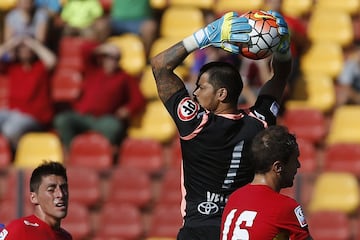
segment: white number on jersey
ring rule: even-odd
[[[253,211],[243,211],[236,220],[234,229],[233,231],[231,240],[249,240],[249,234],[247,230],[245,229],[241,229],[240,226],[244,221],[246,227],[251,227],[257,214],[257,212]],[[238,209],[232,209],[226,217],[226,220],[224,224],[223,232],[223,236],[222,240],[228,240],[228,236],[230,228],[230,227],[233,223],[234,216],[237,210]]]

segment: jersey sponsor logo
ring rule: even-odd
[[[30,226],[38,227],[40,225],[38,223],[34,223],[27,221],[29,220],[24,220],[24,224]]]
[[[0,240],[4,240],[8,234],[8,231],[5,229],[3,229],[0,233]]]
[[[178,106],[177,110],[177,114],[180,120],[185,121],[189,121],[193,119],[196,115],[199,109],[199,108],[198,104],[189,97],[185,97],[187,98],[182,99]]]
[[[301,227],[303,227],[307,226],[307,223],[302,209],[301,206],[299,206],[295,208],[294,211],[295,214]]]
[[[202,213],[200,214],[209,215],[214,214],[218,212],[219,210],[219,208],[216,203],[210,202],[203,202],[198,205],[198,212]]]
[[[277,102],[273,102],[271,106],[270,107],[270,111],[274,114],[272,115],[276,116],[278,115],[280,106],[279,105]]]

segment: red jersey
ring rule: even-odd
[[[46,124],[52,120],[53,114],[53,106],[51,102],[49,72],[41,61],[36,61],[30,69],[25,69],[21,64],[15,63],[8,66],[9,88],[9,107],[12,111],[16,109],[22,112],[30,115],[40,122]]]
[[[65,230],[61,228],[57,230],[53,229],[46,223],[41,220],[34,215],[29,216],[17,219],[8,224],[5,229],[4,228],[0,234],[0,240],[25,240],[29,239],[44,240],[72,240],[71,235]]]
[[[74,108],[79,112],[85,114],[90,114],[96,116],[100,116],[108,114],[114,114],[119,107],[123,106],[127,108],[131,114],[137,113],[140,110],[145,106],[145,101],[137,81],[131,76],[120,70],[113,74],[107,75],[102,69],[94,68],[96,70],[91,70],[86,74],[81,98],[75,103]]]
[[[294,199],[276,192],[269,187],[264,185],[255,185],[249,184],[237,190],[230,196],[223,212],[221,228],[221,240],[241,239],[246,240],[271,239],[275,238],[278,240],[291,238],[293,240],[306,240],[310,236],[305,218],[301,207]]]

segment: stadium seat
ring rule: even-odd
[[[161,101],[152,101],[147,103],[144,113],[137,118],[132,120],[128,130],[128,135],[130,138],[141,139],[151,139],[156,140],[162,143],[167,143],[173,140],[177,133],[177,129],[171,117]]]
[[[298,138],[304,139],[312,143],[312,144],[316,144],[322,142],[327,133],[324,113],[318,109],[308,107],[310,108],[291,108],[286,110],[283,116],[283,122],[285,126],[287,126],[290,132],[295,133]]]
[[[170,158],[169,167],[171,168],[180,169],[182,160],[182,152],[181,148],[180,141],[179,139],[175,139],[171,145]]]
[[[76,100],[80,96],[82,89],[82,80],[83,76],[80,70],[69,68],[57,68],[52,77],[51,81],[51,89],[52,99],[56,102],[62,102],[71,103]]]
[[[324,162],[323,171],[334,171],[347,172],[351,173],[355,175],[360,179],[360,143],[335,143],[326,146],[324,150]]]
[[[222,15],[227,12],[231,11],[235,11],[239,13],[240,14],[244,13],[250,10],[259,9],[263,9],[264,4],[264,0],[241,1],[235,0],[217,0],[214,6],[214,11],[218,16]]]
[[[1,1],[0,2],[0,10],[5,12],[10,10],[16,6],[17,0],[3,0]]]
[[[0,170],[3,170],[8,168],[11,167],[12,163],[12,151],[8,141],[4,136],[0,134]]]
[[[199,0],[195,1],[191,0],[170,0],[169,4],[171,5],[169,6],[183,6],[187,7],[189,6],[199,8],[201,9],[212,10],[213,7],[216,1],[217,0]]]
[[[306,217],[309,227],[310,232],[313,238],[317,240],[347,240],[351,239],[351,225],[349,217],[343,212],[339,211],[319,211],[310,213]]]
[[[332,210],[341,211],[349,215],[354,213],[358,210],[360,202],[359,184],[356,176],[350,173],[340,172],[324,172],[318,175],[315,181],[313,193],[312,198],[307,209],[311,212],[321,211],[326,210]]]
[[[111,202],[119,204],[129,203],[139,208],[147,208],[153,199],[153,193],[151,187],[151,180],[148,174],[140,170],[131,168],[117,167],[113,172],[109,181],[109,187],[110,191],[106,198],[106,202]]]
[[[312,11],[311,17],[308,22],[308,26],[307,31],[309,38],[313,43],[316,42],[320,44],[328,42],[338,44],[343,47],[348,46],[353,43],[354,37],[354,33],[351,16],[347,13],[336,8],[332,9],[326,9],[320,6]],[[341,33],[337,34],[333,34],[334,29],[341,29]],[[326,0],[322,2],[337,2],[335,1],[330,1]],[[336,5],[342,5],[341,3]],[[324,55],[327,52],[323,52]]]
[[[301,168],[297,171],[300,173],[305,174],[313,174],[317,172],[318,170],[318,164],[317,158],[316,149],[312,142],[309,141],[300,137],[297,137],[297,142],[299,146],[300,156],[299,155],[299,160],[301,164]]]
[[[138,169],[145,172],[150,175],[155,175],[161,172],[165,166],[165,162],[163,148],[162,144],[158,141],[153,139],[147,139],[133,138],[129,137],[124,139],[119,149],[118,162],[121,167]]]
[[[95,240],[107,240],[111,239],[124,240],[134,240],[143,239],[141,238],[144,234],[144,227],[142,222],[141,213],[139,209],[135,206],[130,204],[122,203],[121,204],[115,203],[106,203],[102,208],[100,214],[100,218],[98,230],[95,234]]]
[[[74,240],[76,240],[89,239],[92,230],[91,225],[90,218],[90,214],[88,208],[84,205],[81,204],[77,202],[70,202],[67,215],[61,223],[62,227],[69,232],[70,232]],[[71,192],[70,195],[71,197]]]
[[[69,184],[70,200],[71,204],[76,203],[83,205],[89,208],[96,207],[100,205],[102,200],[102,194],[100,180],[98,173],[93,169],[86,168],[82,167],[78,167],[68,166],[67,169],[68,182]]]
[[[58,59],[57,68],[64,69],[64,68],[68,68],[75,69],[79,71],[83,71],[85,66],[85,62],[83,48],[88,42],[85,38],[79,37],[65,36],[60,39],[58,55]]]
[[[304,108],[311,108],[319,110],[324,113],[327,113],[332,111],[335,105],[336,99],[336,95],[334,81],[331,77],[323,73],[315,72],[312,73],[308,72],[303,76],[304,79],[295,86],[295,89],[299,88],[305,88],[304,91],[305,99],[290,99],[284,103],[287,110],[293,109]],[[317,64],[316,62],[311,64]],[[306,86],[300,86],[301,84]]]
[[[180,207],[181,199],[181,172],[180,167],[178,168],[171,168],[167,169],[163,176],[161,183],[160,188],[159,196],[157,200],[157,205],[162,204],[167,204],[178,205],[178,207]]]
[[[45,160],[57,161],[63,163],[64,161],[62,144],[59,138],[56,134],[49,132],[31,132],[25,134],[20,138],[15,155],[14,166],[18,168],[35,168]]]
[[[305,75],[320,74],[331,77],[334,80],[342,70],[344,62],[344,58],[342,48],[340,44],[331,42],[313,42],[310,47],[308,51],[301,57],[301,61],[300,66],[301,70]]]
[[[328,134],[326,140],[326,144],[343,143],[360,143],[360,127],[359,123],[360,115],[360,106],[356,105],[344,105],[335,109],[330,125]]]
[[[6,108],[8,105],[8,79],[5,75],[1,74],[0,75],[0,108]]]
[[[107,138],[101,134],[96,132],[91,131],[77,135],[72,141],[70,145],[68,160],[69,165],[72,166],[82,167],[94,169],[100,172],[110,170],[113,165],[113,149],[111,144]]]
[[[160,205],[157,205],[153,210],[150,217],[150,228],[147,235],[147,238],[155,239],[158,238],[176,238],[178,232],[182,225],[182,217],[180,212],[180,208],[178,204],[164,204]]]
[[[339,10],[345,12],[346,14],[355,15],[359,14],[360,8],[360,1],[358,0],[344,0],[339,2],[339,1],[319,0],[317,0],[316,3],[316,8],[321,9],[325,10],[323,11]]]
[[[307,15],[312,12],[311,11],[313,6],[313,0],[304,0],[298,1],[300,0],[283,0],[282,3],[281,8],[284,14],[287,15],[297,17],[302,17]]]
[[[109,37],[106,41],[112,43],[117,46],[120,50],[121,54],[121,58],[119,63],[122,68],[123,69],[130,74],[136,76],[140,75],[146,65],[145,49],[142,41],[139,36],[131,33],[127,33],[121,35]]]
[[[140,87],[141,91],[146,99],[146,100],[150,101],[155,100],[159,100],[158,91],[157,93],[157,88],[153,74],[152,69],[150,65],[147,65],[142,74],[140,81]]]
[[[185,37],[190,35],[204,26],[204,19],[202,11],[198,8],[194,7],[190,7],[170,6],[164,10],[161,20],[160,25],[160,37],[167,37],[176,38],[179,42]]]

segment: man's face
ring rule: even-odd
[[[294,152],[290,157],[289,161],[284,165],[284,169],[282,173],[281,174],[281,188],[283,188],[292,187],[295,176],[297,172],[297,169],[301,167],[298,157],[299,156],[298,152]]]
[[[68,203],[68,196],[69,198],[68,189],[68,185],[64,178],[60,176],[54,175],[48,175],[43,177],[37,193],[31,193],[31,202],[36,205],[36,209],[37,209],[40,216],[37,216],[50,225],[53,225],[57,223],[67,215]]]
[[[217,108],[220,101],[216,98],[216,92],[213,86],[209,83],[208,78],[209,78],[208,73],[203,73],[200,78],[197,84],[197,88],[195,90],[193,94],[197,102],[204,108],[210,111],[214,112]]]

